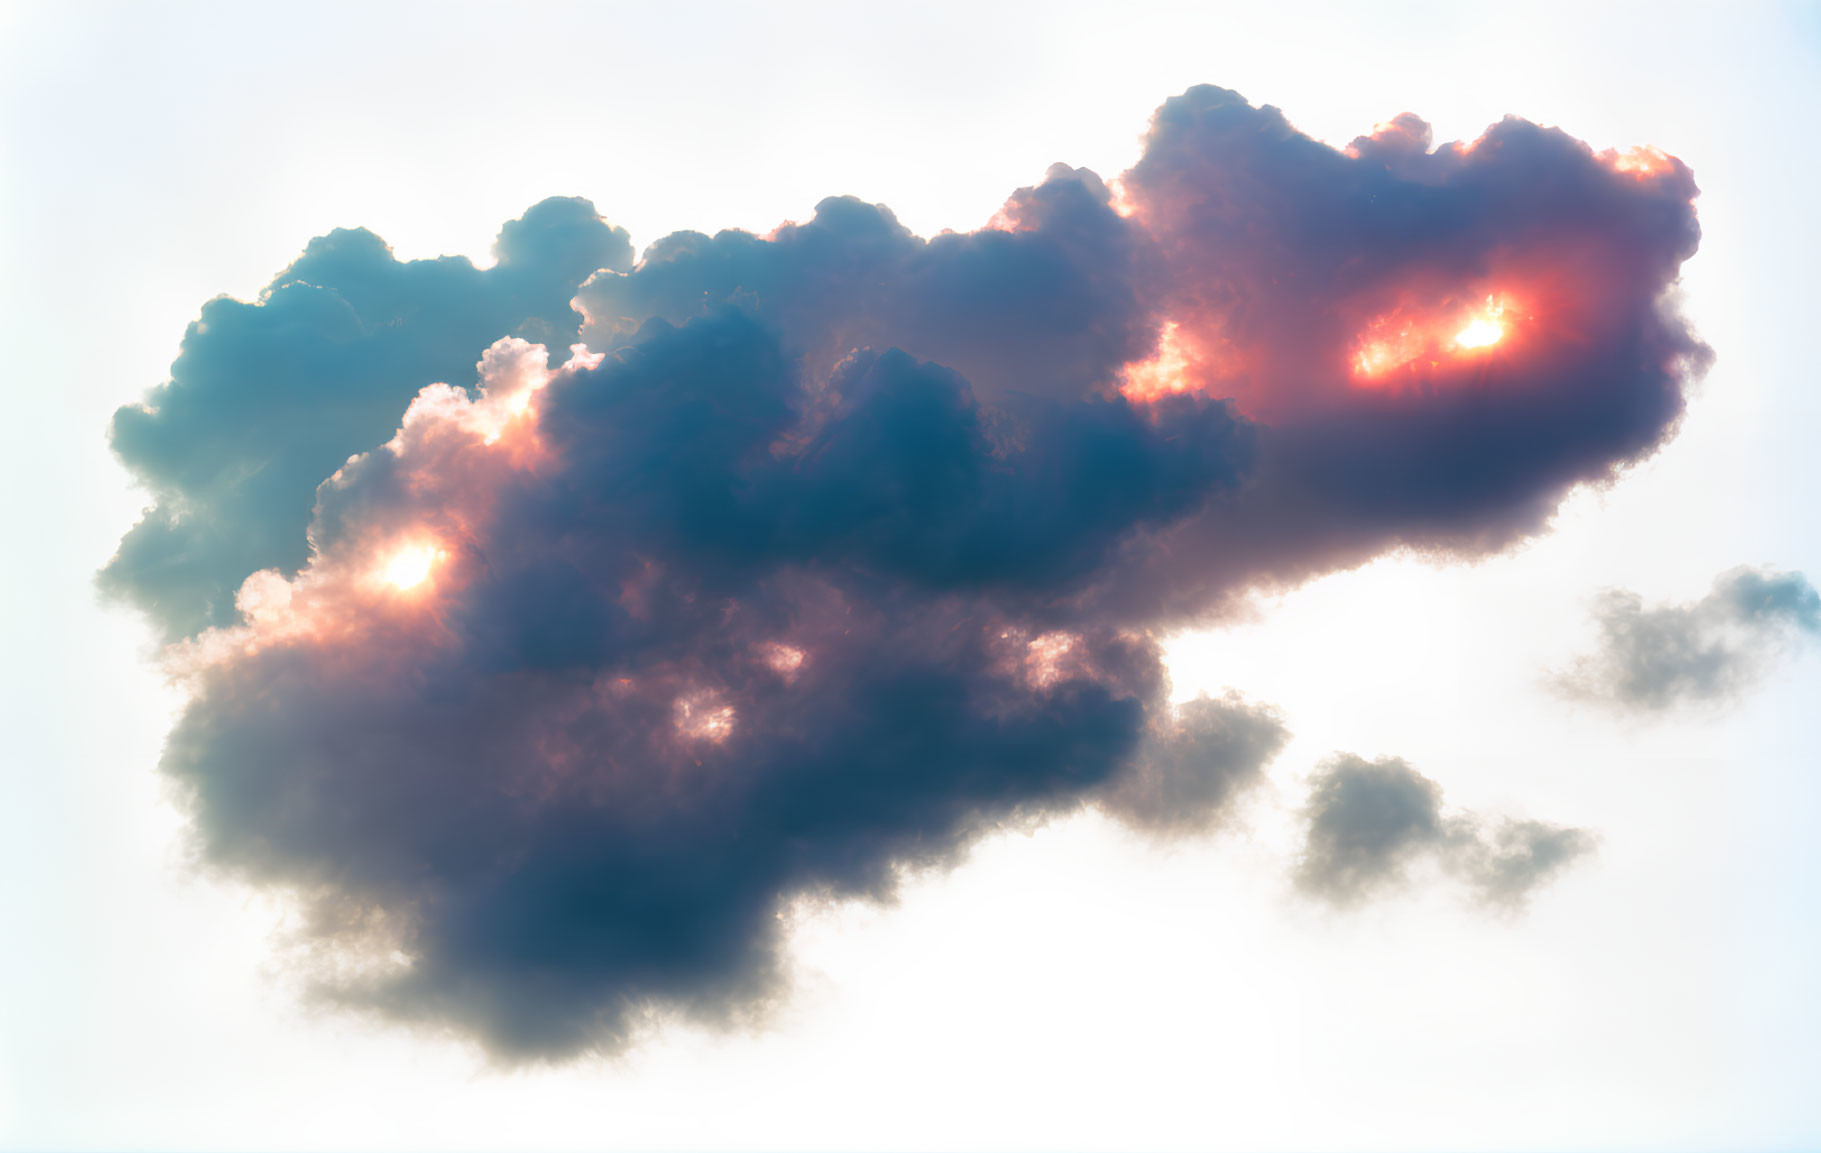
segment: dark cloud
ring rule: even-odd
[[[115,418],[114,445],[158,500],[102,579],[147,608],[174,639],[167,661],[193,692],[162,763],[189,795],[206,860],[303,901],[331,995],[395,1017],[457,1027],[505,1056],[555,1056],[618,1044],[654,1008],[740,1016],[781,988],[778,910],[796,894],[886,897],[904,866],[950,862],[983,830],[1093,802],[1149,831],[1208,829],[1284,740],[1273,714],[1232,697],[1171,707],[1157,636],[1258,580],[1293,579],[1406,542],[1478,552],[1536,528],[1561,494],[1648,452],[1674,427],[1684,383],[1706,356],[1665,300],[1695,240],[1692,181],[1677,161],[1598,155],[1562,134],[1507,120],[1475,145],[1432,150],[1413,116],[1335,152],[1220,89],[1196,89],[1160,110],[1140,164],[1115,183],[1059,165],[977,232],[916,238],[884,208],[838,197],[772,234],[672,235],[631,264],[628,242],[581,201],[547,201],[502,231],[493,270],[454,260],[400,263],[366,232],[318,240],[256,303],[209,303],[166,384]],[[1568,850],[1527,826],[1476,841],[1481,889],[1516,892]],[[1342,873],[1375,884],[1371,853],[1335,858]],[[1393,825],[1387,853],[1430,835]]]
[[[1521,907],[1533,891],[1566,865],[1591,850],[1595,840],[1588,831],[1529,820],[1503,820],[1489,830],[1472,813],[1444,813],[1441,787],[1397,757],[1370,761],[1344,753],[1324,762],[1313,778],[1305,812],[1308,824],[1305,846],[1293,879],[1305,894],[1339,907],[1351,907],[1406,884],[1410,867],[1423,860],[1433,861],[1464,882],[1482,904],[1509,909]]]
[[[1770,662],[1804,638],[1821,634],[1821,597],[1801,573],[1739,567],[1720,575],[1707,595],[1694,603],[1646,607],[1640,595],[1626,590],[1607,590],[1597,601],[1594,612],[1601,636],[1598,649],[1555,678],[1557,687],[1572,697],[1639,712],[1666,712],[1686,705],[1708,705],[1728,701],[1760,680]]]

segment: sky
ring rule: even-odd
[[[1802,1149],[1821,1143],[1821,961],[1816,616],[1815,400],[1808,354],[1820,20],[1812,6],[960,6],[857,12],[836,6],[12,5],[0,10],[7,505],[0,828],[0,1145],[21,1149],[725,1148]],[[895,788],[882,816],[814,772],[673,817],[665,790],[595,782],[632,816],[605,818],[552,782],[462,775],[555,738],[619,750],[620,732],[669,740],[715,781],[781,747],[813,764],[876,763]],[[548,670],[605,661],[576,637],[646,645],[647,632],[564,613],[568,564],[599,565],[662,643],[621,698],[582,697]],[[488,272],[421,278],[426,306],[392,338],[309,345],[390,259],[340,228],[368,228],[403,262],[460,253]],[[798,436],[811,447],[734,511],[697,502],[731,407],[727,435]],[[168,569],[118,549],[145,510],[193,500],[209,563]],[[1331,387],[1299,355],[1398,357],[1412,338],[1456,357],[1432,379],[1401,363]],[[1147,362],[1162,315],[1179,319],[1181,396],[1145,396],[1122,365]],[[1465,251],[1519,287],[1485,306],[1420,274]],[[1352,256],[1353,289],[1265,291],[1274,272]],[[1434,504],[1346,470],[1387,443]],[[1321,146],[1232,144],[1223,125],[1273,134],[1265,104]],[[701,867],[709,879],[626,912],[615,893]],[[1211,186],[1269,223],[1264,241],[1202,213]],[[634,949],[566,936],[574,895]],[[1642,145],[1678,159],[1635,179],[1594,154]],[[1431,125],[1433,153],[1391,153],[1401,112]],[[740,249],[653,241],[726,228],[770,238]],[[1538,299],[1548,283],[1595,334],[1576,344]],[[1508,114],[1560,130],[1463,148]],[[1447,343],[1475,318],[1510,336],[1486,354]],[[682,586],[739,604],[739,620],[662,599]],[[716,355],[775,391],[731,400]],[[388,818],[383,780],[444,823]],[[562,351],[571,290],[594,362]],[[910,519],[883,522],[864,494],[909,492]],[[1219,328],[1232,292],[1255,298],[1255,329]],[[924,643],[984,618],[995,632],[973,648]],[[184,479],[223,461],[252,479],[205,490]],[[818,264],[832,235],[876,281]],[[528,834],[492,799],[542,803]],[[268,286],[282,269],[310,287],[251,306]],[[848,627],[815,614],[838,596],[861,610]],[[793,392],[796,353],[829,391]],[[627,844],[656,874],[591,853]],[[1404,232],[1359,208],[1405,203]],[[1545,397],[1482,411],[1455,396]],[[1630,376],[1601,351],[1647,348]],[[696,382],[676,411],[657,381]]]

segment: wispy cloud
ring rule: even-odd
[[[1597,648],[1551,679],[1564,695],[1625,711],[1662,714],[1687,706],[1712,706],[1726,703],[1760,682],[1777,658],[1821,632],[1821,597],[1801,573],[1742,567],[1720,574],[1708,595],[1692,603],[1647,606],[1637,593],[1620,589],[1606,590],[1596,601],[1593,614],[1600,634]]]
[[[1464,882],[1478,902],[1499,909],[1519,909],[1535,890],[1569,863],[1591,851],[1597,839],[1587,830],[1508,818],[1491,825],[1468,811],[1445,812],[1441,786],[1397,757],[1371,761],[1344,753],[1325,762],[1315,774],[1305,809],[1307,839],[1293,879],[1303,893],[1336,906],[1351,907],[1404,886],[1411,867],[1426,858]]]

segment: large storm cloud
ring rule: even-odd
[[[1662,443],[1707,352],[1674,313],[1669,294],[1697,239],[1689,171],[1661,153],[1598,154],[1563,133],[1508,118],[1475,143],[1430,149],[1426,127],[1408,115],[1337,151],[1223,89],[1194,88],[1157,112],[1139,163],[1115,182],[1059,165],[977,232],[916,238],[883,207],[838,197],[769,235],[684,233],[658,240],[633,264],[629,240],[580,200],[546,200],[502,231],[491,270],[456,259],[401,263],[365,231],[318,239],[255,302],[211,301],[188,333],[170,381],[115,417],[114,446],[157,501],[102,577],[157,620],[191,697],[162,763],[188,794],[205,858],[237,875],[294,892],[331,953],[325,992],[398,1018],[456,1027],[504,1056],[556,1056],[619,1044],[649,1008],[735,1016],[780,988],[779,909],[795,895],[886,896],[904,865],[946,862],[990,827],[1092,803],[1152,831],[1208,828],[1283,742],[1275,715],[1232,696],[1171,706],[1158,635],[1260,581],[1291,581],[1404,544],[1473,555],[1534,531],[1574,484],[1605,479]]]

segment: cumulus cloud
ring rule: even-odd
[[[1405,885],[1412,865],[1429,859],[1464,882],[1478,902],[1507,910],[1522,907],[1534,890],[1593,847],[1594,839],[1588,831],[1531,820],[1504,819],[1491,828],[1471,812],[1444,813],[1441,786],[1397,757],[1371,761],[1343,753],[1324,763],[1314,776],[1305,810],[1307,829],[1305,844],[1293,879],[1306,895],[1336,906],[1351,907]]]
[[[396,1018],[456,1028],[505,1057],[554,1057],[622,1044],[653,1009],[738,1017],[784,988],[778,913],[797,894],[887,898],[905,866],[948,863],[995,824],[1096,804],[1148,831],[1212,828],[1284,739],[1274,715],[1234,697],[1171,705],[1157,636],[1258,581],[1289,581],[1407,543],[1473,555],[1536,529],[1570,486],[1608,477],[1668,436],[1705,354],[1666,296],[1697,239],[1690,174],[1671,157],[1598,154],[1562,133],[1507,119],[1473,144],[1432,148],[1414,116],[1335,151],[1226,90],[1198,87],[1159,110],[1139,165],[1113,182],[1059,165],[977,231],[916,238],[883,207],[839,197],[769,234],[671,235],[632,262],[629,241],[581,200],[546,201],[503,230],[492,270],[453,260],[401,263],[364,231],[320,239],[256,301],[207,304],[167,382],[114,418],[113,445],[156,502],[103,575],[104,585],[144,606],[171,639],[165,659],[192,694],[162,761],[187,795],[205,859],[236,875],[296,894],[328,996]],[[1480,840],[1479,887],[1515,893],[1568,849],[1524,825]],[[1337,858],[1366,884],[1375,865]]]
[[[1626,590],[1607,590],[1598,599],[1593,613],[1601,635],[1597,650],[1554,678],[1555,685],[1568,696],[1634,712],[1664,713],[1686,705],[1709,705],[1729,701],[1760,681],[1775,658],[1821,632],[1821,597],[1801,573],[1739,567],[1718,576],[1707,596],[1689,604],[1646,606],[1639,594]]]

